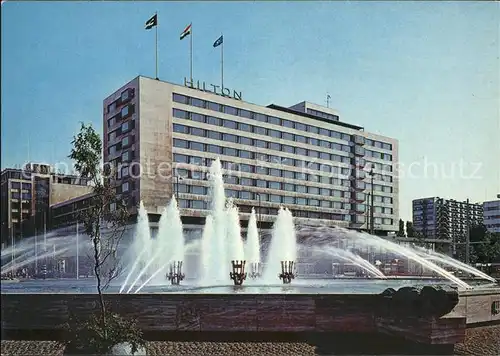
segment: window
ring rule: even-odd
[[[239,140],[240,142],[239,143],[243,145],[247,145],[252,146],[252,139],[247,137],[240,137]]]
[[[129,175],[129,167],[127,166],[123,167],[122,166],[121,172],[121,176],[124,177],[128,177]]]
[[[295,137],[295,141],[299,143],[306,143],[307,141],[306,137],[305,136],[297,135]]]
[[[191,135],[202,137],[205,137],[205,130],[200,128],[192,127],[191,128]]]
[[[327,160],[331,159],[330,158],[330,154],[325,152],[321,152],[320,155],[320,159]]]
[[[322,200],[320,204],[322,206],[320,207],[327,208],[331,208],[331,202],[329,201]]]
[[[206,188],[201,186],[191,186],[190,189],[190,193],[200,195],[206,195]]]
[[[123,138],[121,142],[122,146],[122,148],[124,148],[130,146],[132,142],[131,136],[127,136]]]
[[[276,117],[268,116],[268,121],[270,124],[277,125],[281,126],[281,119]]]
[[[267,142],[262,140],[255,140],[254,142],[256,147],[263,148],[267,148]]]
[[[266,135],[267,133],[267,129],[262,127],[256,126],[254,126],[254,133],[261,135]]]
[[[240,199],[251,200],[255,199],[254,198],[254,194],[250,192],[246,191],[240,191]]]
[[[282,138],[285,140],[294,141],[295,135],[290,133],[284,132],[282,134]]]
[[[132,128],[132,126],[131,121],[127,121],[123,123],[122,122],[121,129],[121,133],[125,133],[131,130]]]
[[[292,146],[286,145],[282,145],[282,151],[288,153],[294,153],[294,147]]]
[[[204,123],[205,121],[205,116],[197,113],[191,113],[191,119],[192,121]]]
[[[130,151],[127,151],[123,153],[121,157],[122,161],[123,162],[127,162],[131,160],[132,156],[132,155]]]
[[[225,134],[224,132],[223,137],[223,141],[237,143],[237,136],[232,134]]]
[[[272,169],[269,170],[269,174],[272,176],[279,177],[281,176],[281,170],[272,168]]]
[[[205,209],[206,205],[207,204],[203,201],[199,200],[194,200],[190,202],[190,206],[192,209],[196,209],[201,210]]]
[[[240,109],[239,112],[239,116],[242,116],[240,117],[251,119],[252,117],[252,113],[249,111],[242,109]]]
[[[299,193],[306,193],[306,188],[307,190],[306,186],[302,185],[297,185],[296,188],[296,192]]]
[[[239,167],[240,167],[240,171],[242,172],[253,173],[253,166],[246,164],[240,164]]]
[[[301,123],[296,122],[295,125],[295,129],[298,130],[302,131],[306,131],[306,125]]]
[[[108,133],[108,141],[110,141],[110,142],[115,140],[116,136],[116,131],[112,131],[114,132]]]
[[[269,145],[271,150],[274,150],[281,151],[281,145],[279,143],[271,142]]]
[[[187,102],[187,97],[183,95],[175,93],[173,93],[173,101],[176,102],[184,104],[188,103]]]
[[[283,119],[282,122],[282,126],[289,128],[293,128],[295,127],[294,122],[289,120]]]
[[[319,128],[314,126],[308,125],[307,126],[307,131],[312,133],[317,134],[319,133]]]
[[[311,194],[318,195],[319,193],[319,188],[317,187],[308,187],[308,193]]]
[[[286,204],[295,204],[295,198],[293,197],[288,196],[284,196],[283,199],[283,203]]]
[[[189,127],[188,127],[184,125],[177,124],[173,124],[173,130],[174,132],[188,134],[189,132]]]
[[[247,186],[253,186],[253,179],[249,178],[241,178],[240,181],[240,185]]]
[[[239,130],[247,132],[252,132],[252,126],[248,124],[244,123],[240,123],[239,126]]]
[[[321,195],[324,196],[330,196],[331,192],[330,189],[326,188],[321,188]]]
[[[205,108],[206,106],[206,102],[203,100],[196,98],[191,98],[191,105],[197,107],[201,108]]]
[[[210,110],[220,112],[221,110],[221,105],[218,103],[211,102],[207,102],[207,108]]]
[[[190,145],[190,147],[192,150],[201,151],[203,152],[204,150],[204,144],[197,142],[191,142]]]
[[[225,147],[223,149],[223,154],[225,155],[232,156],[236,157],[237,155],[237,150],[233,148],[229,148]]]
[[[283,187],[284,190],[292,192],[295,191],[295,185],[290,183],[285,183],[284,182]]]
[[[237,116],[236,115],[238,114],[238,110],[236,108],[229,106],[224,106],[224,113],[231,115]]]
[[[256,180],[256,186],[262,188],[267,188],[267,181],[263,180]]]
[[[281,183],[277,182],[269,182],[269,188],[272,189],[280,190],[281,188]]]
[[[173,138],[173,143],[174,147],[184,148],[188,148],[188,141],[180,139]]]
[[[382,143],[382,148],[386,150],[392,150],[392,145],[388,143]]]
[[[326,136],[330,136],[330,131],[327,129],[321,128],[319,134],[320,132],[320,135]]]
[[[257,166],[256,169],[256,174],[267,175],[268,173],[268,169],[267,167],[263,167]]]
[[[342,134],[336,131],[330,131],[330,137],[334,138],[341,139],[342,135]]]
[[[301,155],[306,156],[307,154],[307,150],[303,148],[297,147],[295,149],[297,155]]]
[[[129,191],[130,189],[130,187],[129,182],[125,182],[124,184],[123,182],[121,189],[123,193],[124,191],[124,193]]]
[[[263,114],[258,113],[254,113],[254,114],[253,118],[258,121],[263,122],[267,122],[267,116]]]
[[[116,102],[112,102],[114,103],[109,104],[107,108],[107,112],[108,114],[116,110]]]
[[[272,194],[269,197],[269,201],[275,203],[281,203],[281,196]]]
[[[208,138],[216,140],[220,140],[221,138],[221,133],[216,131],[208,131]]]
[[[173,116],[177,118],[185,119],[189,118],[189,113],[183,110],[175,109],[173,109]]]
[[[233,198],[238,198],[238,191],[234,190],[226,189],[225,191],[228,198],[232,197]]]
[[[307,199],[305,198],[296,198],[296,203],[299,205],[307,205]]]
[[[229,120],[223,120],[223,126],[227,128],[233,129],[237,129],[237,123],[235,121]]]
[[[130,109],[128,105],[124,106],[121,110],[121,116],[122,118],[126,118],[130,113]]]
[[[253,152],[248,151],[244,150],[240,150],[239,152],[239,156],[240,158],[251,159],[253,158]]]
[[[211,125],[220,126],[221,126],[221,119],[215,117],[209,116],[207,118],[207,123]]]
[[[270,128],[268,131],[268,135],[275,138],[281,138],[281,132],[276,130],[271,130]]]
[[[319,140],[318,140],[314,138],[308,138],[308,144],[316,146],[319,146]]]
[[[314,150],[308,150],[308,156],[314,158],[318,158],[319,154],[319,152]]]

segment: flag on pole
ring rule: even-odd
[[[214,42],[213,46],[214,48],[217,47],[223,43],[223,35],[222,35]]]
[[[187,36],[191,34],[191,26],[193,25],[189,24],[180,35],[180,40],[184,39]]]
[[[145,29],[148,30],[156,26],[157,26],[157,14],[153,15],[148,21],[146,21],[145,25]]]

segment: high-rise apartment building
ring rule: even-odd
[[[332,109],[305,102],[287,108],[276,105],[260,106],[243,101],[241,92],[199,82],[178,85],[139,76],[103,100],[104,144],[104,161],[116,167],[115,181],[117,192],[128,199],[131,213],[135,213],[140,200],[151,215],[160,214],[173,195],[177,195],[183,221],[187,224],[201,224],[208,212],[208,182],[206,176],[211,162],[219,156],[225,171],[225,183],[226,195],[233,198],[240,210],[242,221],[247,220],[253,206],[263,226],[269,225],[280,206],[289,207],[299,223],[338,225],[358,229],[368,229],[368,193],[373,192],[374,232],[381,234],[398,230],[398,179],[392,170],[398,160],[398,140],[367,132],[361,127],[340,121],[338,113]]]
[[[28,236],[48,224],[50,205],[58,203],[90,192],[91,188],[87,180],[73,175],[59,174],[52,172],[50,165],[29,163],[22,169],[6,169],[2,171],[0,179],[1,185],[1,208],[2,244],[10,244],[13,238],[17,237]]]
[[[500,199],[499,199],[491,201],[487,201],[483,203],[483,208],[484,224],[487,229],[491,232],[500,233]],[[500,194],[499,197],[500,198]]]
[[[466,201],[462,202],[450,199],[446,199],[438,197],[425,198],[413,200],[413,223],[415,230],[425,238],[430,239],[439,239],[449,243],[452,250],[451,252],[456,254],[456,246],[463,246],[466,241],[469,228],[483,223],[483,211],[482,204],[472,203]]]

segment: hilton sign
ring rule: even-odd
[[[206,92],[214,93],[214,94],[235,99],[236,100],[242,100],[242,95],[241,91],[239,92],[217,85],[211,84],[207,84],[204,82],[196,81],[195,83],[192,79],[190,82],[187,78],[184,78],[184,86]]]

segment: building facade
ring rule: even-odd
[[[496,233],[500,233],[500,199],[497,200],[489,201],[483,203],[483,210],[484,224],[488,231]]]
[[[31,235],[37,231],[42,231],[49,223],[49,209],[51,204],[55,204],[89,192],[91,188],[86,180],[73,175],[68,175],[53,173],[49,165],[29,163],[22,169],[6,169],[1,172],[1,206],[2,244],[10,244],[13,239]]]
[[[226,196],[231,197],[239,207],[243,223],[248,219],[251,208],[255,207],[259,219],[264,225],[272,222],[280,206],[289,208],[299,223],[337,225],[358,229],[367,229],[368,205],[368,193],[374,192],[374,230],[382,235],[398,229],[398,179],[393,170],[398,160],[398,140],[366,132],[362,127],[341,122],[337,112],[331,109],[305,102],[287,108],[276,105],[260,106],[243,101],[241,92],[199,82],[178,85],[143,77],[137,77],[103,101],[104,146],[104,161],[116,168],[114,176],[117,192],[128,199],[131,213],[136,213],[138,204],[141,200],[150,214],[158,216],[175,193],[184,223],[201,224],[208,213],[208,183],[206,176],[211,162],[219,157],[223,164]]]
[[[415,229],[423,238],[430,239],[443,240],[443,243],[449,243],[450,249],[450,253],[457,255],[457,246],[459,251],[463,250],[462,246],[465,244],[470,227],[483,224],[483,209],[482,204],[458,201],[451,199],[446,199],[438,197],[425,198],[413,200],[413,225]]]

